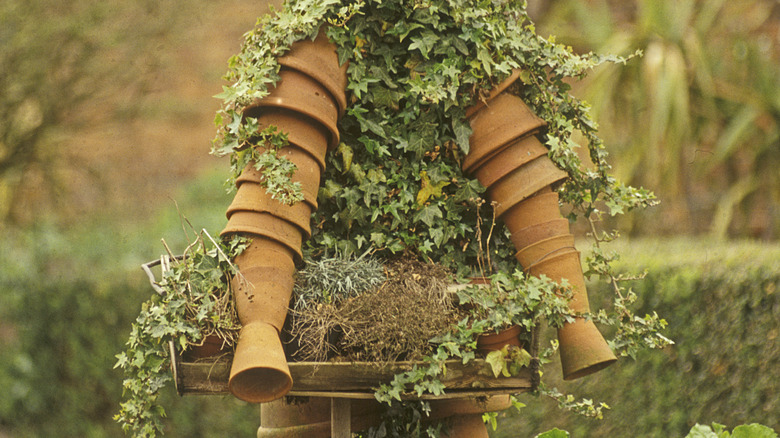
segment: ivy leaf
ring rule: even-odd
[[[440,39],[438,35],[432,31],[426,31],[419,37],[412,37],[412,42],[409,46],[409,51],[418,50],[422,55],[425,59],[429,59],[429,54],[431,50]]]
[[[566,431],[555,428],[537,435],[535,438],[569,438],[570,434]]]
[[[450,184],[447,180],[436,183],[432,183],[426,171],[420,171],[421,184],[421,188],[418,193],[416,199],[418,205],[424,205],[431,197],[436,198],[441,197],[443,193],[443,188]]]
[[[434,205],[429,205],[424,208],[417,213],[414,218],[415,221],[421,221],[427,225],[428,227],[432,227],[436,218],[443,218],[442,213],[439,207]]]
[[[494,377],[498,377],[502,372],[506,365],[506,363],[503,352],[499,350],[495,350],[490,352],[486,355],[485,362],[490,364]]]
[[[469,124],[459,118],[454,118],[452,123],[456,142],[460,149],[464,154],[468,154],[470,149],[470,137],[472,133],[472,130]]]

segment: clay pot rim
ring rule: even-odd
[[[322,26],[318,30],[317,35],[313,38],[304,38],[293,43],[288,51],[276,59],[280,65],[298,70],[314,78],[327,88],[338,105],[340,116],[345,111],[347,106],[346,91],[348,80],[346,73],[349,63],[339,63],[337,46],[330,41],[326,33],[326,27]],[[327,59],[326,51],[332,52],[335,56],[336,63],[334,64]],[[322,62],[314,62],[307,56],[300,56],[301,53],[309,54],[314,59]]]
[[[532,248],[536,248],[557,240],[561,240],[565,242],[572,241],[571,245],[558,247],[552,250],[526,265],[522,263],[525,271],[529,271],[533,268],[538,266],[547,261],[560,255],[566,255],[572,252],[576,252],[579,253],[574,243],[574,235],[569,233],[570,234],[563,234],[540,240],[516,252],[515,257],[519,261],[524,258],[520,255]]]
[[[567,234],[571,234],[569,224],[569,220],[566,218],[558,216],[557,218],[536,223],[523,228],[512,233],[510,238],[517,246],[517,242],[523,242],[527,239],[527,235],[534,235],[537,231],[546,227],[553,227],[560,223],[562,229],[565,222]],[[521,249],[531,245],[532,244],[537,242],[538,240],[529,244],[525,244]],[[554,237],[553,235],[548,237]]]
[[[580,251],[575,249],[568,248],[567,247],[568,251],[564,251],[551,255],[544,257],[544,259],[536,262],[524,268],[524,272],[529,273],[534,269],[541,269],[542,266],[551,263],[556,262],[563,258],[568,257],[575,255],[581,264],[580,255]]]
[[[470,151],[464,159],[461,165],[462,169],[467,172],[471,171],[489,157],[501,151],[518,139],[530,135],[535,135],[546,126],[546,122],[535,114],[521,98],[510,94],[500,93],[493,101],[494,112],[489,114],[480,112],[483,117],[476,117],[471,121],[472,133],[469,139]],[[518,124],[520,120],[526,120],[528,123]],[[507,113],[512,114],[506,117]]]
[[[297,234],[297,238],[294,236],[284,236],[269,229],[246,224],[232,225],[229,222],[226,227],[220,232],[220,236],[232,234],[252,235],[259,236],[273,240],[284,246],[293,253],[296,264],[301,262],[303,257],[302,251],[303,235],[300,231],[299,227],[281,218],[279,218],[268,213],[248,212],[260,215],[266,215],[282,222],[296,231],[289,234]]]
[[[275,96],[272,94],[256,100],[245,108],[244,111],[258,109],[261,111],[263,107],[268,107],[283,108],[291,111],[298,112],[307,116],[319,123],[327,129],[331,136],[329,145],[331,149],[335,148],[338,144],[340,140],[340,133],[337,125],[338,119],[338,106],[334,104],[336,119],[329,118],[325,115],[312,110],[312,106],[307,99],[302,99],[298,96],[284,98],[279,96]],[[321,86],[321,84],[309,75],[294,69],[288,69],[284,68],[279,72],[280,76],[284,73],[294,73],[305,77]],[[283,82],[284,78],[282,78],[277,82],[277,86]],[[330,99],[330,92],[326,90]],[[273,92],[274,88],[268,91]]]
[[[478,98],[477,103],[467,108],[466,109],[466,118],[469,119],[479,111],[488,105],[488,103],[514,83],[519,78],[521,71],[520,69],[514,69],[510,75],[506,79],[490,90],[486,99],[482,100]]]
[[[286,55],[277,59],[279,64],[287,68],[296,70],[311,77],[319,82],[329,93],[332,99],[336,102],[339,116],[343,115],[347,106],[346,92],[344,91],[346,87],[346,83],[344,83],[345,87],[339,92],[341,81],[326,74],[318,75],[319,70],[310,68],[309,64],[302,59],[294,55]]]
[[[469,172],[475,175],[482,185],[487,188],[499,181],[504,177],[508,175],[518,168],[527,164],[534,160],[546,155],[550,152],[544,145],[537,141],[543,150],[536,148],[536,144],[522,148],[520,149],[528,150],[529,152],[533,149],[538,149],[526,159],[515,159],[516,166],[503,174],[495,177],[494,172],[489,173],[490,178],[488,179],[481,175],[480,171],[484,169],[485,165],[496,159],[500,158],[499,156],[517,146],[522,142],[526,142],[532,138],[537,138],[532,134],[522,136],[511,141],[505,146],[500,149],[493,152],[469,168]],[[484,183],[481,179],[487,179]]]
[[[283,130],[278,123],[274,123],[274,120],[264,121],[266,125],[276,127],[280,133],[284,133],[288,135],[288,145],[282,148],[293,147],[305,152],[313,158],[319,166],[322,173],[326,167],[325,156],[331,147],[330,142],[332,133],[326,128],[319,125],[321,125],[318,121],[303,113],[294,110],[283,108],[279,108],[275,111],[263,111],[261,106],[247,107],[244,111],[244,116],[253,117],[259,121],[263,118],[268,118],[272,119],[280,116],[292,118],[298,118],[301,123],[312,125],[312,129],[317,130],[322,130],[325,138],[325,150],[320,153],[316,153],[320,149],[310,144],[305,144],[297,139],[289,138],[295,134]],[[246,114],[247,112],[259,110],[260,114],[256,115]],[[254,145],[251,147],[258,147]]]
[[[245,212],[250,213],[254,213],[267,214],[283,221],[291,225],[295,226],[295,228],[302,232],[306,239],[311,238],[311,229],[303,227],[299,224],[293,221],[289,218],[278,214],[272,211],[266,210],[262,210],[261,208],[255,209],[240,208],[236,208],[231,210],[229,208],[227,215],[228,221],[231,216],[237,213]]]
[[[500,218],[513,207],[523,201],[531,198],[538,192],[546,187],[557,183],[569,177],[566,172],[558,168],[555,164],[551,163],[551,166],[546,169],[542,169],[544,178],[534,178],[531,183],[514,192],[501,203],[495,207],[496,216]],[[543,165],[535,162],[549,158],[545,156],[541,156],[516,169],[494,182],[488,190],[488,196],[493,197],[491,190],[495,191],[499,184],[508,182],[515,173],[521,171],[530,172],[531,166],[538,166]],[[508,190],[504,186],[502,191]]]

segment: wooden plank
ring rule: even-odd
[[[331,438],[351,438],[351,403],[350,399],[344,398],[331,398]]]
[[[375,363],[359,362],[324,363],[304,362],[288,363],[294,382],[290,395],[308,395],[321,394],[326,397],[373,398],[373,390],[383,383],[389,383],[395,374],[412,369],[415,364],[410,362],[398,362],[380,365]],[[484,360],[478,359],[464,365],[457,361],[447,362],[447,372],[440,379],[446,387],[444,396],[423,396],[428,399],[449,398],[450,394],[457,395],[478,395],[522,392],[531,388],[530,371],[524,368],[518,376],[494,378],[490,366]],[[228,394],[227,384],[230,368],[230,359],[220,359],[212,362],[184,363],[177,363],[178,387],[181,394]]]

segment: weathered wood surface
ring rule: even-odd
[[[415,363],[405,362],[396,362],[388,364],[381,364],[361,362],[319,363],[309,362],[292,362],[288,364],[295,384],[288,395],[354,398],[373,398],[373,391],[382,383],[389,383],[395,374],[411,369]],[[443,399],[456,397],[514,393],[526,391],[531,388],[530,371],[524,368],[518,376],[494,378],[490,365],[479,358],[464,365],[457,361],[447,362],[447,373],[439,378],[446,387],[445,394],[437,396],[426,394],[420,398],[427,399]],[[230,370],[230,357],[221,359],[191,363],[184,363],[174,360],[174,372],[177,389],[180,394],[228,394],[227,384]]]

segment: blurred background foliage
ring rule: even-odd
[[[0,390],[0,437],[57,436],[120,437],[121,431],[111,418],[118,410],[122,375],[112,367],[143,301],[153,292],[138,266],[161,255],[163,237],[175,252],[187,245],[180,215],[216,234],[224,224],[224,211],[230,200],[222,188],[228,165],[208,156],[221,80],[228,57],[238,50],[242,35],[266,9],[265,2],[234,0],[230,2],[125,0],[6,0],[0,3]],[[578,435],[624,435],[635,428],[644,434],[683,435],[696,422],[720,421],[730,426],[756,420],[777,428],[776,374],[767,364],[778,363],[778,253],[780,182],[780,92],[780,4],[771,0],[631,0],[535,0],[529,6],[543,34],[553,34],[579,51],[629,53],[641,48],[645,55],[623,66],[599,68],[575,92],[592,104],[620,179],[656,191],[663,205],[613,224],[632,237],[653,237],[626,243],[622,266],[631,270],[649,268],[649,280],[636,286],[646,309],[656,308],[668,321],[676,346],[620,364],[586,381],[561,384],[560,390],[583,392],[613,406],[602,423],[574,418],[539,399],[524,399],[530,407],[516,417],[503,419],[496,437],[520,430],[530,435],[559,425]],[[259,422],[257,408],[228,397],[177,397],[171,387],[166,396],[168,436],[252,436]],[[746,243],[723,238],[756,238],[769,244]],[[593,285],[592,300],[598,300],[598,286]],[[666,238],[686,234],[688,240]]]
[[[664,204],[647,215],[628,217],[621,227],[634,234],[710,234],[715,238],[748,237],[775,241],[780,233],[780,91],[780,4],[775,0],[683,0],[675,1],[643,0],[621,1],[597,0],[560,0],[534,3],[542,34],[551,34],[580,51],[629,54],[640,48],[645,55],[626,64],[599,68],[576,88],[591,105],[605,143],[610,147],[617,176],[626,182],[652,189]]]

